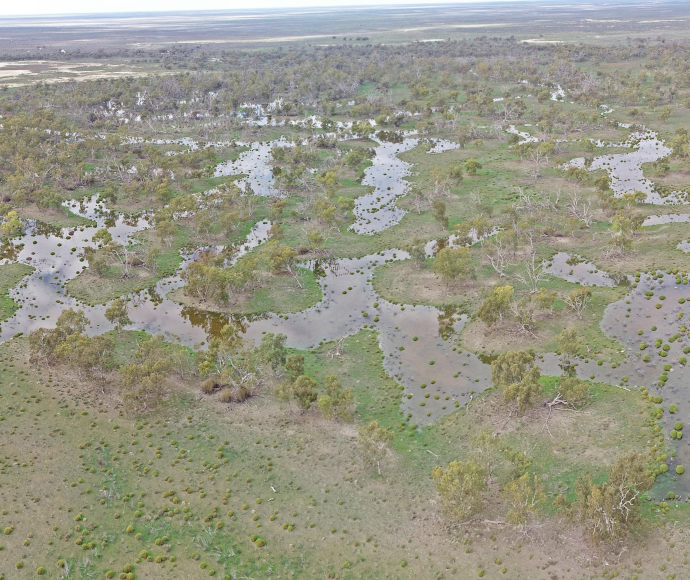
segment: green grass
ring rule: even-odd
[[[490,389],[479,395],[469,407],[444,418],[435,425],[424,428],[422,436],[425,446],[438,455],[437,464],[445,464],[454,459],[463,459],[476,451],[472,440],[480,431],[485,430],[498,435],[502,443],[525,453],[531,460],[530,471],[540,476],[546,487],[551,502],[560,493],[572,500],[574,481],[585,473],[591,473],[595,479],[603,478],[617,457],[629,452],[644,452],[648,449],[651,432],[647,424],[650,406],[635,393],[600,383],[590,383],[591,401],[580,411],[555,410],[549,419],[547,409],[540,404],[542,400],[551,400],[555,395],[556,377],[543,377],[544,393],[533,409],[527,411],[524,416],[509,416],[510,408],[503,400],[502,390]],[[546,512],[551,512],[551,507],[545,505]]]
[[[259,274],[258,286],[246,293],[232,293],[232,301],[228,304],[220,304],[209,302],[201,302],[196,298],[185,295],[184,287],[171,292],[168,297],[182,304],[207,311],[248,315],[266,313],[285,314],[299,312],[311,307],[318,303],[322,297],[321,289],[312,270],[298,267],[294,269],[295,277],[286,273],[275,275],[265,272]]]
[[[8,319],[17,310],[17,304],[9,297],[9,290],[13,288],[25,277],[35,270],[33,267],[24,264],[16,263],[11,264],[0,265],[0,321]]]
[[[143,258],[151,247],[159,247],[161,252],[156,259],[156,270],[150,270],[143,266],[132,267],[129,278],[122,278],[122,268],[118,265],[112,264],[107,273],[103,277],[88,269],[69,281],[66,286],[68,293],[82,302],[89,304],[102,304],[126,294],[153,287],[161,279],[171,275],[176,271],[181,262],[180,249],[189,242],[190,234],[188,230],[178,227],[177,234],[170,246],[159,244],[150,230],[143,232],[137,236],[142,240],[142,244],[135,246]]]
[[[500,577],[492,563],[502,557],[510,577],[576,577],[584,570],[568,563],[567,547],[553,543],[565,523],[547,518],[523,532],[481,521],[502,521],[505,511],[499,485],[493,481],[484,515],[470,526],[446,527],[429,477],[432,467],[475,454],[474,435],[485,429],[532,459],[530,469],[545,481],[550,500],[560,493],[572,500],[574,482],[586,472],[600,482],[619,454],[645,450],[657,437],[650,433],[648,405],[636,393],[601,384],[591,384],[592,401],[581,411],[549,411],[541,403],[554,397],[557,378],[543,377],[544,395],[524,416],[512,416],[500,390],[490,389],[435,424],[418,429],[401,412],[402,387],[384,372],[377,334],[365,329],[343,340],[343,353],[336,356],[332,342],[305,353],[307,370],[321,391],[326,375],[335,373],[356,396],[355,424],[327,423],[315,409],[305,413],[280,406],[271,395],[273,376],[264,376],[264,392],[244,405],[226,405],[200,394],[197,377],[173,378],[167,386],[168,401],[155,412],[133,418],[120,406],[115,375],[94,381],[63,368],[38,368],[27,364],[26,340],[0,345],[0,527],[15,526],[11,534],[1,535],[0,577],[34,577],[38,566],[46,566],[50,578],[64,575],[55,565],[60,557],[69,562],[72,577],[102,577],[108,568],[120,575],[129,561],[139,577],[220,577],[375,578],[469,576],[486,567],[488,577]],[[558,126],[547,138],[567,138],[536,180],[528,175],[532,165],[499,133],[472,140],[466,148],[432,156],[421,146],[401,156],[413,165],[408,181],[423,192],[433,189],[433,173],[474,157],[484,165],[478,174],[450,184],[445,200],[451,228],[481,213],[493,224],[533,231],[538,256],[545,259],[558,250],[580,254],[603,270],[627,273],[649,268],[690,270],[690,256],[674,249],[687,235],[686,223],[646,228],[636,236],[631,253],[620,256],[610,254],[611,214],[599,206],[589,173],[583,184],[566,178],[557,166],[576,156],[600,154],[587,145],[588,137],[619,140],[629,132],[609,125],[612,120],[630,121],[632,106],[641,109],[635,119],[666,137],[688,124],[687,89],[680,83],[671,119],[661,122],[655,109],[622,90],[636,85],[641,71],[648,77],[639,86],[654,92],[654,74],[639,58],[596,63],[586,46],[576,67],[598,81],[601,99],[617,108],[607,121],[599,116],[595,104],[540,103],[493,61],[477,61],[477,82],[495,96],[519,93],[528,109],[516,124],[535,134],[545,116]],[[373,237],[350,233],[353,214],[340,215],[336,229],[319,222],[311,214],[310,197],[323,193],[316,191],[291,191],[281,221],[284,242],[297,249],[308,248],[307,233],[318,228],[333,257],[354,257],[404,245],[416,235],[426,240],[449,235],[426,209],[417,214],[407,197],[397,203],[410,212],[394,227]],[[506,278],[499,279],[487,264],[488,244],[471,249],[477,277],[446,288],[433,274],[430,259],[419,270],[410,262],[387,264],[376,271],[373,284],[382,295],[396,302],[459,306],[472,315],[494,283],[512,283],[524,296],[527,291],[513,280],[525,255],[524,239]],[[492,351],[516,348],[515,343],[551,352],[563,327],[575,326],[584,344],[608,363],[619,360],[621,347],[598,327],[606,306],[624,296],[626,288],[596,288],[582,321],[570,314],[562,298],[578,286],[550,276],[541,284],[560,293],[552,315],[538,318],[535,338],[523,339],[501,329],[488,333]],[[214,226],[204,237],[194,232],[191,219],[181,224],[171,248],[163,248],[155,275],[142,269],[125,281],[115,267],[101,280],[88,271],[69,283],[69,292],[86,302],[98,303],[154,284],[178,268],[182,246],[239,242],[257,218],[268,216],[268,199],[257,199],[256,214],[228,237]],[[606,570],[610,575],[671,576],[679,569],[689,511],[686,505],[664,516],[652,503],[644,503],[645,522],[669,526],[664,535],[680,534],[677,544],[665,544],[655,529],[644,540],[645,555],[637,566],[639,546],[610,556],[598,548],[587,576],[603,571],[597,561],[619,562]],[[287,275],[273,276],[235,306],[237,312],[295,312],[313,305],[322,297],[312,271],[299,269],[299,282]],[[405,124],[453,140],[459,127],[496,125],[498,117],[475,114],[469,101],[475,75],[426,75],[418,71],[431,91],[459,89],[462,106],[455,121],[427,112]],[[394,431],[393,452],[385,459],[382,477],[361,464],[356,428],[373,420]],[[393,107],[425,109],[427,102],[415,98],[407,85],[384,80],[361,82],[355,93],[358,105],[379,95]],[[568,226],[568,196],[574,191],[594,203],[593,227]],[[353,199],[370,191],[359,182],[367,161],[357,168],[339,167],[340,188],[335,195]],[[28,272],[17,265],[0,267],[0,316],[7,316],[15,309],[6,292]],[[495,34],[582,40],[581,32],[557,33],[535,28],[497,28]],[[306,136],[296,128],[266,128],[231,134],[249,140]],[[187,178],[177,171],[178,194],[208,190],[229,178]],[[554,203],[543,211],[515,210],[517,186]],[[127,362],[144,333],[124,332],[116,336],[115,361]],[[135,194],[117,202],[123,211],[160,208],[162,201]],[[685,187],[684,162],[672,159],[670,174],[664,178],[645,169],[652,180]],[[624,41],[639,32],[633,24],[611,29],[602,43]],[[416,31],[377,32],[371,42],[406,40],[419,35]],[[568,544],[585,560],[591,554],[569,527]],[[62,226],[84,223],[72,215],[49,215],[44,221]],[[555,52],[547,45],[533,55],[540,73]],[[644,34],[670,29],[667,39],[682,36],[682,28],[666,23],[661,27],[646,27]],[[486,32],[444,29],[442,36],[470,38]],[[319,150],[315,169],[329,165],[332,150]],[[349,141],[337,145],[341,152],[373,143]],[[60,194],[79,197],[99,190],[94,186]],[[154,232],[140,235],[144,250],[156,243]],[[680,210],[642,206],[635,208],[645,214]],[[459,337],[464,342],[478,325],[473,320]],[[673,477],[661,478],[659,490],[673,489]],[[196,136],[196,123],[173,129]],[[268,543],[262,549],[249,538],[259,534]],[[540,515],[553,516],[556,510],[549,501]],[[150,563],[142,551],[169,559]],[[219,153],[232,159],[242,151],[237,148]],[[619,96],[632,104],[627,107],[606,98]],[[502,484],[507,468],[500,466],[496,477]],[[163,123],[151,131],[174,130]],[[213,64],[207,66],[226,71],[227,64]],[[225,124],[205,130],[221,133]],[[145,123],[129,130],[146,132]]]
[[[101,578],[107,569],[123,572],[128,563],[135,567],[137,576],[201,577],[216,569],[217,575],[267,577],[269,570],[301,578],[332,574],[341,577],[397,577],[400,572],[400,552],[396,540],[388,537],[386,516],[392,508],[409,523],[413,504],[404,492],[406,481],[395,460],[385,463],[390,479],[383,480],[360,465],[357,443],[342,431],[346,426],[321,422],[315,413],[299,414],[266,401],[229,408],[211,399],[198,400],[198,391],[173,390],[167,404],[152,415],[131,417],[112,408],[114,383],[109,380],[76,384],[67,373],[35,370],[25,366],[26,340],[0,345],[0,381],[9,388],[0,392],[0,434],[6,442],[0,462],[0,478],[9,510],[0,516],[2,528],[14,526],[12,533],[1,538],[4,549],[0,572],[15,578],[15,562],[22,561],[30,574],[43,565],[55,575],[59,558],[65,560],[80,577],[93,573]],[[411,554],[427,554],[434,542],[420,535],[407,548]],[[348,363],[376,367],[376,356],[357,362],[354,349]],[[420,573],[429,560],[410,561],[410,570]],[[250,538],[255,533],[266,541],[261,549]],[[343,576],[345,561],[352,570]],[[438,564],[448,556],[444,547]],[[158,556],[166,556],[165,562],[155,563]],[[124,338],[128,345],[136,334]]]
[[[304,310],[318,303],[322,297],[321,289],[312,270],[304,268],[296,268],[296,277],[285,275],[272,277],[271,282],[267,287],[261,288],[252,293],[252,298],[243,311],[248,314],[269,312],[278,313],[292,313]]]
[[[327,343],[312,351],[306,352],[305,371],[322,385],[327,374],[336,374],[345,387],[353,387],[357,406],[357,420],[361,425],[373,420],[395,432],[394,447],[404,460],[409,484],[415,488],[427,488],[430,473],[434,466],[465,458],[474,452],[473,438],[483,429],[500,433],[502,442],[526,453],[532,460],[531,470],[547,480],[552,498],[564,491],[571,497],[574,480],[584,473],[591,473],[596,477],[603,477],[617,457],[628,451],[644,452],[651,436],[647,423],[649,406],[637,393],[600,383],[590,383],[591,402],[581,411],[555,411],[549,422],[551,433],[544,427],[548,412],[538,403],[522,417],[510,417],[510,407],[503,400],[502,390],[490,389],[476,396],[469,408],[456,411],[430,426],[419,429],[401,414],[400,407],[402,387],[387,375],[381,366],[382,356],[375,331],[363,330],[345,339],[341,356],[333,356],[334,343]],[[557,378],[543,377],[544,399],[554,399]]]
[[[622,347],[619,342],[605,335],[600,326],[603,315],[608,305],[622,299],[629,292],[630,288],[618,286],[614,287],[591,287],[592,295],[591,300],[586,308],[582,319],[577,319],[568,309],[562,299],[557,300],[554,306],[555,316],[545,321],[540,327],[540,331],[544,334],[544,338],[539,343],[539,349],[549,353],[558,350],[557,338],[566,324],[575,329],[582,341],[590,347],[590,356],[596,354],[612,361],[616,361],[622,358],[620,352]],[[554,277],[549,277],[542,286],[549,290],[556,290],[564,297],[580,286]]]
[[[590,472],[595,482],[605,479],[611,465],[620,456],[633,452],[643,452],[650,447],[651,431],[647,423],[650,405],[640,397],[636,391],[628,391],[602,383],[590,383],[590,401],[581,411],[571,412],[575,416],[587,414],[587,421],[574,420],[580,423],[580,428],[575,432],[570,431],[571,422],[555,427],[550,434],[544,432],[542,437],[535,437],[532,443],[533,471],[547,474],[554,493],[561,492],[571,502],[574,498],[574,484],[578,478]],[[552,399],[556,396],[558,379],[554,377],[542,378],[547,398]],[[527,441],[523,440],[519,445],[526,449]],[[568,410],[555,412],[568,414]]]
[[[40,208],[34,205],[31,205],[16,209],[20,216],[25,218],[38,220],[39,224],[44,224],[50,228],[62,228],[95,225],[92,221],[83,217],[78,216],[65,208]]]
[[[402,418],[400,407],[401,386],[388,376],[381,366],[382,354],[379,348],[377,332],[369,330],[362,330],[352,336],[346,337],[343,343],[343,355],[332,355],[335,348],[334,343],[327,343],[314,350],[305,353],[305,372],[316,379],[319,384],[323,384],[326,375],[335,374],[346,388],[352,388],[355,395],[358,420],[363,424],[375,420],[387,428],[397,428]]]

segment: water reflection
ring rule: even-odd
[[[23,283],[9,292],[18,307],[13,316],[3,323],[0,329],[0,341],[8,340],[18,333],[28,333],[37,328],[53,326],[64,308],[81,308],[90,321],[89,334],[97,334],[113,328],[104,316],[107,305],[90,305],[82,303],[66,294],[65,284],[86,269],[88,262],[82,257],[84,249],[97,247],[92,237],[100,228],[106,228],[115,242],[124,245],[137,244],[134,234],[151,226],[147,216],[126,216],[110,211],[96,195],[83,200],[67,202],[66,207],[76,215],[91,220],[92,225],[64,228],[42,228],[30,223],[24,235],[5,244],[2,251],[7,259],[31,265],[36,270],[24,279]],[[216,328],[203,321],[208,318],[207,312],[194,314],[193,309],[181,306],[167,297],[170,292],[184,284],[180,274],[197,253],[193,252],[184,257],[180,269],[173,275],[159,281],[155,286],[126,296],[130,305],[131,328],[155,334],[161,333],[186,345],[193,346],[207,341],[207,329]],[[240,247],[231,249],[230,265],[267,239],[271,224],[267,219],[254,225]],[[215,250],[226,250],[222,245]]]
[[[155,287],[130,295],[132,328],[160,334],[190,346],[202,345],[230,320],[240,325],[247,338],[258,343],[266,332],[284,333],[289,347],[309,348],[368,328],[377,331],[385,369],[404,386],[400,406],[418,424],[427,424],[452,411],[473,391],[480,391],[490,386],[490,358],[483,361],[477,355],[459,350],[451,338],[465,326],[468,317],[454,309],[439,310],[433,307],[392,304],[376,294],[371,283],[374,269],[388,262],[410,258],[406,252],[392,249],[362,258],[310,262],[321,286],[323,298],[316,306],[295,314],[240,317],[181,305],[168,298],[170,292],[184,285],[179,272],[158,282]],[[686,422],[690,408],[687,394],[688,366],[680,362],[687,344],[688,282],[665,273],[655,278],[645,276],[626,298],[607,307],[601,324],[602,330],[625,346],[625,359],[619,366],[600,365],[592,359],[579,361],[576,372],[582,377],[625,387],[644,385],[679,407],[675,416],[665,412],[663,421],[666,434],[675,420]],[[95,247],[92,236],[104,226],[119,244],[137,243],[133,235],[151,226],[146,216],[124,216],[112,212],[96,197],[67,204],[70,211],[91,221],[89,225],[60,229],[30,222],[24,236],[1,247],[0,257],[32,265],[36,270],[10,293],[19,306],[14,315],[1,326],[0,341],[54,323],[64,308],[81,307],[91,322],[90,333],[99,333],[112,328],[104,316],[105,306],[87,306],[64,294],[64,285],[87,266],[80,258],[85,248]],[[410,165],[397,156],[417,146],[419,139],[407,137],[399,144],[378,140],[373,165],[366,170],[363,184],[374,187],[374,192],[356,199],[354,232],[370,235],[397,224],[405,213],[394,202],[406,193]],[[668,203],[672,198],[662,198],[642,174],[641,164],[668,155],[668,150],[652,132],[635,133],[627,145],[636,149],[629,153],[596,157],[590,168],[607,170],[616,195],[636,190],[644,191],[650,203]],[[246,187],[261,195],[276,195],[271,164],[271,147],[288,143],[281,141],[254,145],[235,161],[220,165],[216,175],[246,174]],[[549,266],[549,272],[572,282],[588,285],[611,286],[625,282],[565,253],[557,253]],[[267,239],[270,221],[256,224],[242,246],[231,253],[228,265]],[[545,354],[541,363],[545,374],[561,374],[557,355]],[[675,443],[677,455],[672,464],[690,464],[688,445]],[[451,149],[453,144],[437,141],[433,153]],[[662,389],[660,378],[665,364],[670,366]],[[199,250],[183,257],[183,269]],[[657,340],[668,346],[666,350],[654,346]],[[669,221],[687,221],[678,217],[664,217]],[[228,249],[220,245],[213,250],[225,253]],[[689,483],[682,479],[685,492]]]
[[[406,212],[395,205],[395,201],[407,193],[410,184],[403,179],[410,174],[411,164],[400,159],[398,155],[414,148],[420,141],[415,138],[405,138],[402,143],[393,143],[372,137],[378,143],[372,165],[365,170],[362,185],[374,187],[371,193],[358,197],[355,201],[353,212],[355,216],[355,222],[350,229],[356,233],[368,235],[380,232],[393,226],[400,222]]]
[[[398,250],[388,250],[382,253],[354,259],[339,259],[327,264],[318,264],[325,274],[320,280],[323,298],[320,303],[302,312],[285,316],[272,314],[248,324],[246,336],[258,343],[266,332],[286,334],[288,347],[311,348],[323,342],[354,334],[365,327],[377,331],[385,369],[405,387],[401,403],[403,411],[410,414],[416,424],[427,424],[454,410],[470,392],[484,390],[490,383],[490,368],[482,363],[472,352],[460,353],[450,338],[462,329],[468,318],[452,308],[441,311],[433,307],[392,304],[378,296],[370,282],[375,268],[388,262],[409,258],[408,253]]]
[[[677,214],[667,214],[647,216],[641,225],[644,227],[669,224],[672,223],[685,223],[690,222],[690,213],[685,213],[681,214],[675,213]]]
[[[236,160],[223,162],[216,167],[215,177],[245,174],[246,176],[236,181],[244,192],[267,197],[276,197],[281,195],[279,190],[275,186],[275,177],[273,172],[272,151],[274,147],[287,147],[293,145],[283,137],[277,140],[268,142],[256,142],[249,145],[249,150],[242,152]]]
[[[577,256],[564,252],[558,252],[553,256],[545,269],[546,272],[570,282],[588,286],[605,286],[612,287],[618,285],[618,281],[610,274],[600,270],[592,263]]]
[[[612,147],[628,147],[634,150],[630,152],[596,156],[588,167],[584,158],[575,158],[566,166],[584,168],[591,170],[601,169],[605,171],[609,177],[611,187],[615,195],[619,197],[639,191],[645,194],[647,203],[659,205],[682,203],[686,202],[686,195],[682,192],[672,192],[667,195],[662,195],[651,181],[643,175],[642,164],[654,162],[669,155],[672,151],[657,136],[655,132],[648,130],[633,132],[624,143],[607,144]]]

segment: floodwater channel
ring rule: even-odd
[[[472,392],[482,391],[490,385],[490,367],[481,362],[474,353],[458,351],[450,335],[460,331],[468,318],[451,312],[445,313],[433,307],[392,304],[378,296],[370,282],[377,267],[389,262],[409,258],[406,251],[388,250],[381,253],[354,259],[339,259],[324,266],[325,276],[320,280],[323,300],[305,311],[285,316],[270,315],[247,324],[246,336],[258,343],[266,332],[286,334],[288,346],[305,349],[355,333],[366,327],[377,331],[386,369],[405,388],[401,403],[403,412],[410,414],[414,422],[421,425],[428,424],[455,409]]]
[[[5,262],[14,261],[32,266],[35,270],[9,293],[18,306],[14,314],[0,326],[0,341],[8,340],[19,333],[27,334],[37,328],[54,326],[61,312],[68,308],[78,308],[84,311],[90,322],[89,332],[96,335],[113,328],[104,316],[107,305],[91,305],[85,304],[66,294],[64,286],[86,268],[87,263],[83,256],[84,249],[97,247],[92,238],[99,229],[106,228],[116,242],[122,245],[137,244],[133,235],[151,226],[146,217],[127,218],[113,214],[95,196],[79,202],[72,202],[66,205],[74,214],[92,221],[92,225],[43,231],[35,226],[5,250]],[[213,249],[220,251],[223,247],[201,248],[185,256],[177,273],[161,280],[152,288],[126,296],[131,306],[129,313],[133,328],[156,334],[161,333],[188,346],[198,345],[208,339],[204,326],[197,325],[198,317],[194,310],[180,305],[166,297],[169,292],[184,285],[181,274],[190,261],[196,258],[201,250]],[[242,244],[234,250],[230,264],[266,240],[271,224],[266,220],[254,225]]]
[[[359,234],[372,235],[394,226],[402,219],[406,212],[395,204],[395,201],[406,194],[410,184],[403,179],[410,174],[411,165],[398,157],[401,153],[409,151],[418,145],[420,139],[414,138],[405,138],[402,143],[395,143],[373,139],[379,144],[375,149],[375,154],[372,165],[365,169],[362,185],[374,187],[372,192],[356,198],[353,212],[356,220],[350,229]]]
[[[289,141],[281,139],[268,142],[256,142],[249,145],[249,149],[241,153],[236,160],[224,162],[217,166],[214,175],[216,177],[244,174],[247,176],[239,179],[237,183],[244,193],[278,198],[281,194],[275,185],[275,179],[272,162],[272,151],[274,147],[286,147],[292,145]]]
[[[677,214],[668,214],[654,215],[646,217],[642,224],[643,227],[645,227],[675,223],[686,223],[690,222],[690,213],[684,213],[680,214],[676,213]]]
[[[662,142],[654,131],[634,131],[624,143],[596,143],[600,146],[621,147],[632,148],[631,152],[602,155],[594,157],[588,166],[584,157],[572,159],[566,166],[584,168],[591,170],[603,169],[610,179],[610,185],[614,193],[618,197],[640,191],[645,195],[645,202],[650,204],[661,205],[687,203],[685,192],[671,192],[663,196],[653,182],[644,176],[642,164],[654,162],[665,157],[671,153],[671,149]]]
[[[545,272],[551,274],[567,281],[587,286],[616,286],[617,284],[613,277],[606,272],[600,270],[593,264],[577,256],[564,252],[557,252],[546,265]]]

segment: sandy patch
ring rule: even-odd
[[[655,20],[640,20],[639,23],[648,23],[652,24],[655,23],[676,22],[683,22],[686,20],[682,19],[659,19]]]
[[[464,29],[505,27],[511,25],[508,23],[482,23],[480,24],[457,24],[425,26],[422,27],[406,28],[397,29],[398,32],[410,32],[441,29]]]
[[[12,70],[0,70],[0,78],[12,78],[23,75],[31,75],[36,73],[26,69],[16,69]]]
[[[565,43],[565,41],[559,40],[555,40],[533,39],[524,39],[520,42],[530,44],[561,44]]]

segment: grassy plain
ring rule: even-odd
[[[193,383],[171,381],[167,403],[153,415],[124,417],[111,381],[81,381],[71,374],[26,366],[26,340],[3,344],[1,413],[2,451],[3,556],[0,571],[8,577],[34,577],[43,566],[46,576],[102,577],[109,569],[118,574],[132,570],[137,578],[254,575],[394,578],[411,574],[465,575],[468,569],[479,575],[569,576],[579,547],[568,536],[554,535],[550,524],[532,529],[532,541],[516,540],[505,526],[479,522],[448,537],[427,479],[431,467],[462,455],[480,429],[487,428],[533,458],[533,470],[543,474],[550,496],[570,492],[576,474],[589,471],[599,478],[620,450],[619,443],[601,435],[613,430],[630,450],[645,446],[647,407],[636,394],[603,385],[592,385],[593,402],[585,412],[556,412],[549,420],[546,409],[538,407],[523,418],[509,418],[499,391],[489,391],[466,408],[423,430],[407,424],[398,409],[399,386],[384,375],[375,333],[364,331],[346,340],[340,356],[331,356],[333,344],[307,354],[307,366],[317,379],[334,372],[356,392],[358,423],[376,419],[395,431],[394,454],[385,459],[382,476],[363,464],[356,440],[356,426],[325,421],[315,412],[300,413],[261,396],[244,405],[225,405],[199,394]],[[677,533],[670,528],[664,540],[646,537],[651,556],[639,562],[625,555],[613,568],[621,573],[649,573],[661,564],[659,550],[673,542]],[[679,561],[664,562],[668,573],[681,570]],[[576,428],[586,416],[588,429]]]

